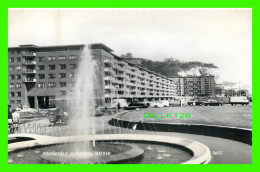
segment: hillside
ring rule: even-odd
[[[192,62],[181,62],[177,60],[169,61],[161,61],[163,62],[147,60],[143,59],[139,59],[139,65],[148,69],[149,70],[154,71],[163,75],[168,76],[181,76],[183,72],[191,71],[192,70],[199,67],[198,71],[196,75],[208,75],[206,74],[204,69],[206,68],[210,68],[217,69],[216,65],[204,63],[196,61]],[[192,74],[191,74],[189,75],[194,75]]]

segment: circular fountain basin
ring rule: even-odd
[[[45,161],[53,163],[60,163],[67,164],[65,163],[83,164],[90,163],[88,164],[103,163],[128,163],[129,161],[135,163],[139,163],[139,161],[135,161],[135,159],[139,159],[143,156],[150,161],[155,164],[161,161],[165,161],[164,159],[168,158],[170,163],[179,161],[171,161],[173,158],[173,154],[169,154],[169,150],[176,149],[175,154],[179,155],[183,154],[179,150],[190,153],[190,158],[183,158],[184,161],[180,161],[179,163],[186,164],[204,164],[209,162],[211,158],[210,151],[208,147],[198,142],[187,139],[166,136],[144,135],[120,134],[112,134],[110,135],[91,135],[79,136],[55,137],[51,138],[28,141],[21,143],[14,143],[8,145],[8,149],[9,155],[18,151],[33,150],[40,147],[43,148],[51,146],[55,146],[53,148],[56,152],[64,150],[57,147],[57,145],[61,145],[61,147],[66,148],[68,144],[80,144],[86,142],[91,142],[95,139],[97,146],[96,151],[105,152],[112,152],[106,148],[110,146],[105,146],[105,149],[100,149],[99,143],[112,144],[118,142],[116,145],[120,147],[126,147],[122,150],[116,151],[105,156],[103,156],[98,158],[88,153],[80,155],[76,154],[66,155],[67,156],[59,155],[50,155],[45,154],[32,156],[41,156]],[[159,149],[157,145],[167,145],[167,149],[163,148]],[[15,162],[15,160],[12,160],[10,156],[9,159],[10,161]],[[82,153],[83,148],[80,148]],[[143,161],[142,163],[148,163]]]
[[[90,147],[86,149],[86,142],[78,142],[80,143],[65,144],[50,146],[52,148],[48,148],[48,152],[44,152],[41,156],[45,163],[49,163],[70,164],[107,164],[118,163],[128,161],[132,159],[138,158],[138,157],[143,155],[144,150],[133,144],[119,143],[115,143],[97,142],[94,149]]]

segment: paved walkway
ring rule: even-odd
[[[231,140],[214,137],[190,134],[183,133],[169,132],[144,131],[128,129],[117,127],[112,126],[107,123],[108,120],[111,119],[111,116],[107,116],[103,118],[101,117],[96,117],[95,121],[100,124],[103,119],[103,126],[99,126],[96,132],[98,134],[140,134],[159,135],[172,136],[190,139],[196,141],[200,142],[208,146],[211,151],[212,155],[212,159],[209,164],[248,164],[252,163],[252,146],[239,142]],[[46,123],[46,120],[42,120],[40,121],[36,121],[36,123]]]
[[[185,138],[200,142],[204,144],[209,147],[210,151],[211,149],[212,158],[209,164],[251,164],[252,162],[252,146],[239,142],[231,140],[214,137],[198,135],[182,133],[170,132],[163,132],[145,131],[128,129],[111,126],[107,126],[104,128],[110,128],[105,130],[102,132],[103,134],[110,133],[108,134],[115,133],[120,133],[125,134],[123,133],[132,134],[139,134],[160,135],[171,136]],[[101,133],[101,131],[97,132]]]

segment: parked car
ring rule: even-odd
[[[154,107],[169,107],[169,102],[163,101],[159,101],[154,103]]]
[[[195,106],[202,106],[203,105],[203,101],[195,101]]]
[[[114,99],[113,101],[112,99],[111,106],[113,107],[117,107],[119,104],[120,109],[122,106],[123,108],[128,106],[128,104],[126,100],[127,99]]]
[[[170,104],[168,100],[162,100],[162,101],[164,104],[165,105],[168,107],[170,106]]]
[[[144,103],[148,106],[146,107],[154,107],[154,102],[142,102]]]
[[[187,105],[192,106],[196,105],[195,104],[195,101],[189,101],[188,100]]]
[[[179,100],[175,101],[177,100],[173,101],[170,101],[169,104],[171,106],[176,106],[174,107],[179,106],[180,106],[180,101]]]
[[[244,97],[240,96],[242,97],[230,97],[229,103],[232,105],[240,104],[243,105],[248,105],[249,103],[249,99],[248,101],[247,97]]]
[[[220,102],[216,100],[212,99],[209,100],[204,102],[203,105],[206,106],[221,106],[224,105]]]
[[[146,108],[149,107],[145,104],[147,103],[134,101],[132,102],[127,106],[130,108]]]

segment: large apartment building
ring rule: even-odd
[[[58,102],[66,102],[71,95],[73,89],[77,78],[77,69],[82,58],[84,49],[89,48],[91,56],[97,62],[99,71],[97,73],[99,88],[97,99],[99,103],[106,106],[110,105],[112,99],[119,98],[123,98],[130,102],[134,100],[143,101],[147,101],[170,100],[177,96],[183,95],[188,96],[206,95],[213,96],[215,92],[214,89],[214,77],[209,76],[207,77],[167,77],[141,67],[137,64],[130,62],[123,58],[113,54],[113,50],[103,44],[100,43],[96,44],[90,44],[87,48],[84,44],[74,45],[52,46],[20,45],[19,47],[8,47],[9,71],[8,88],[9,98],[9,104],[13,107],[18,107],[25,105],[34,108],[46,108],[55,107]]]
[[[197,96],[201,96],[214,97],[215,95],[215,81],[214,76],[190,76],[182,77],[176,76],[172,76],[168,78],[171,79],[173,81],[175,90],[176,90],[176,94],[179,96],[190,96],[192,97]]]
[[[22,105],[26,105],[33,108],[46,108],[55,107],[57,100],[62,101],[66,101],[67,98],[76,82],[77,68],[79,65],[85,45],[81,44],[80,45],[50,46],[22,45],[18,47],[12,47],[8,48],[9,68],[9,77],[8,81],[9,87],[9,103],[14,107],[19,107]],[[98,72],[101,95],[99,95],[100,102],[103,104],[110,104],[111,100],[117,98],[126,98],[129,102],[133,100],[146,101],[170,99],[174,96],[174,91],[173,82],[168,78],[151,71],[145,69],[124,59],[113,54],[110,48],[102,44],[92,44],[88,47],[93,58],[98,61],[100,72]]]
[[[19,107],[22,105],[26,105],[32,108],[46,108],[55,107],[55,103],[57,99],[61,99],[65,97],[72,88],[75,82],[77,68],[82,52],[86,45],[51,46],[43,46],[39,47],[34,45],[22,45],[18,47],[12,47],[8,48],[8,55],[9,61],[8,65],[9,69],[8,75],[9,75],[8,83],[9,103],[12,107]]]
[[[113,54],[113,50],[102,44],[93,44],[89,46],[91,51],[91,55],[99,62],[98,64],[102,66],[99,78],[102,78],[100,84],[104,91],[104,97],[105,103],[110,103],[111,99],[118,98],[125,98],[129,102],[133,100],[145,101],[162,100],[168,100],[173,98],[174,94],[173,83],[170,79],[165,76],[160,75],[156,73],[143,68],[139,66]]]

